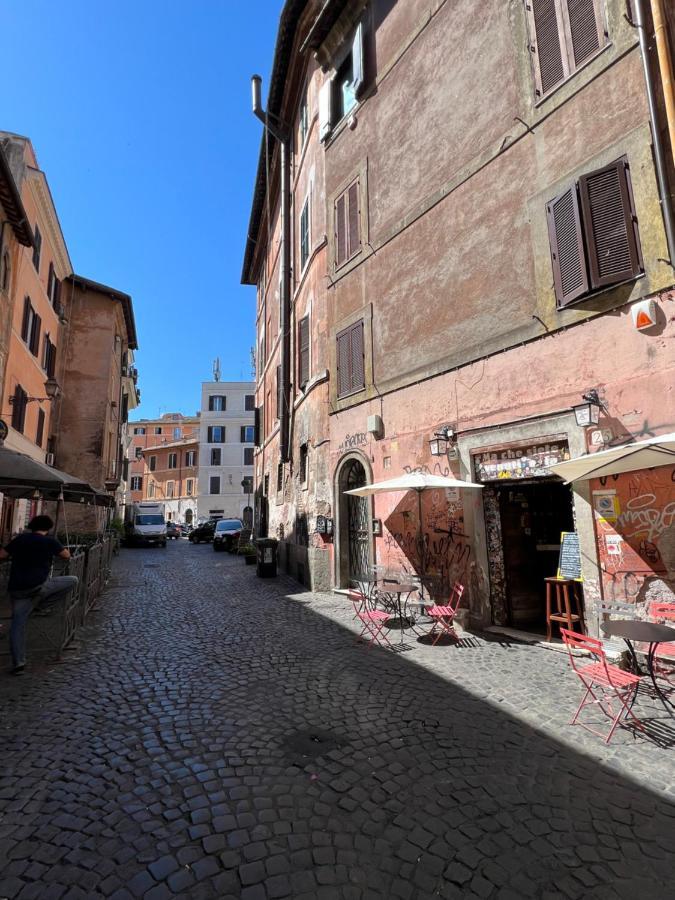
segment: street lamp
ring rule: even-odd
[[[52,402],[60,393],[60,387],[55,378],[51,377],[44,383],[44,387],[46,395],[45,397],[25,397],[23,401],[26,403],[35,401],[40,402],[47,401]],[[10,396],[8,401],[10,405],[14,405],[20,399],[15,395]]]
[[[580,427],[584,427],[592,425],[597,425],[599,420],[599,412],[602,407],[602,403],[599,398],[597,390],[593,389],[582,395],[583,402],[572,407],[575,416],[576,424]]]
[[[454,429],[449,425],[444,425],[436,432],[434,436],[429,442],[431,455],[437,457],[444,456],[448,451],[451,440],[454,438]]]

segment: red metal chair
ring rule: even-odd
[[[383,630],[385,623],[390,617],[389,613],[371,607],[369,598],[363,593],[355,590],[349,590],[348,595],[354,606],[355,616],[362,624],[362,629],[357,640],[368,639],[368,645],[378,644],[379,646],[391,648],[387,635]]]
[[[449,599],[446,605],[436,605],[429,607],[426,611],[427,616],[432,619],[433,625],[427,636],[432,636],[438,634],[432,642],[433,647],[444,634],[458,640],[454,627],[454,618],[460,603],[465,587],[456,581]]]
[[[657,645],[653,658],[653,669],[655,676],[662,678],[675,688],[675,641]],[[675,603],[653,601],[649,607],[649,615],[658,622],[667,623],[675,621]]]
[[[607,663],[606,655],[601,641],[566,629],[560,628],[562,639],[568,649],[572,669],[581,680],[586,690],[579,706],[570,723],[579,725],[604,739],[608,744],[618,725],[623,725],[630,716],[637,728],[645,728],[631,710],[640,682],[640,677]],[[594,703],[603,714],[611,720],[611,727],[606,735],[602,732],[578,720],[583,708]],[[573,650],[582,650],[588,652],[593,662],[583,662],[573,654]]]

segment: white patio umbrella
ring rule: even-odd
[[[363,497],[390,492],[406,492],[412,490],[417,493],[418,507],[418,519],[417,540],[420,559],[420,580],[423,580],[425,573],[424,553],[422,547],[422,505],[421,496],[423,491],[435,489],[482,489],[483,485],[449,477],[427,474],[420,472],[413,472],[401,476],[350,490],[345,492],[345,494]]]
[[[552,472],[560,476],[568,484],[574,481],[606,476],[675,463],[675,432],[673,432],[601,451],[561,462],[549,467]]]

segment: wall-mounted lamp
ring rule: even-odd
[[[45,397],[31,397],[29,396],[24,398],[25,403],[37,401],[38,402],[48,401],[51,402],[60,394],[60,388],[57,381],[52,376],[45,382],[44,387],[46,395]],[[9,404],[12,405],[17,401],[16,395],[11,395],[8,400]]]
[[[597,390],[591,389],[582,395],[583,402],[572,407],[577,425],[583,427],[598,424],[599,418],[599,413],[602,407],[602,403],[598,395]]]
[[[456,435],[451,425],[444,425],[436,432],[433,438],[429,441],[430,451],[432,456],[443,456],[447,454],[449,449],[450,443]]]

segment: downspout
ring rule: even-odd
[[[669,264],[675,268],[675,224],[664,158],[663,145],[660,134],[654,88],[649,60],[649,50],[645,22],[643,0],[633,0],[635,12],[635,22],[638,32],[645,79],[646,90],[649,110],[656,173],[669,256]]]
[[[671,150],[671,152],[675,157],[675,89],[673,81],[673,74],[672,63],[670,55],[662,0],[651,0],[651,7],[659,64]]]
[[[282,338],[281,352],[282,401],[279,413],[280,443],[280,458],[282,463],[288,462],[290,457],[289,448],[290,378],[290,277],[291,249],[290,226],[290,163],[291,159],[290,136],[290,129],[283,121],[262,109],[261,100],[261,77],[255,74],[252,78],[252,105],[254,115],[262,121],[266,130],[280,143],[281,182],[280,186],[281,200],[281,235],[282,249],[280,257],[281,277],[281,289],[280,293]],[[271,223],[267,222],[268,238],[271,233]],[[269,184],[265,188],[269,192]]]

